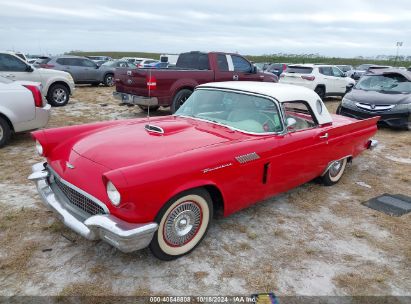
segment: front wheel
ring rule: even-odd
[[[11,129],[8,123],[4,118],[0,117],[0,148],[1,148],[6,145],[9,141],[11,137]]]
[[[347,158],[345,158],[340,160],[332,162],[332,163],[327,171],[322,177],[322,178],[324,185],[329,186],[336,184],[341,178],[345,170],[347,162]]]
[[[325,98],[326,92],[324,87],[320,86],[316,87],[314,91],[318,94],[321,99],[324,100]]]
[[[183,193],[170,200],[160,211],[156,218],[156,222],[159,223],[159,227],[150,244],[150,249],[155,256],[162,260],[172,260],[189,253],[196,248],[205,236],[213,215],[213,206],[211,198],[208,192],[203,189],[194,189]]]
[[[47,100],[50,105],[57,107],[61,106],[65,106],[68,102],[70,97],[69,96],[69,92],[68,88],[64,85],[60,84],[55,84],[50,87],[50,88],[47,95]]]
[[[114,86],[115,82],[114,79],[114,75],[112,74],[107,74],[104,78],[104,85],[108,87]]]

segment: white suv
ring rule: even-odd
[[[67,72],[49,69],[35,68],[14,54],[9,52],[0,52],[0,75],[6,78],[15,81],[17,80],[24,81],[40,82],[42,86],[42,93],[50,105],[55,106],[63,106],[67,104],[70,96],[74,90],[74,82],[72,76]]]
[[[286,71],[282,74],[281,74],[279,82],[282,83],[297,85],[306,87],[313,90],[323,99],[328,96],[343,96],[347,91],[347,87],[355,86],[355,81],[347,76],[338,68],[336,66],[330,65],[302,64],[297,64],[293,65],[289,65]]]

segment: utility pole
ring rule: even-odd
[[[397,66],[399,54],[399,48],[403,46],[403,42],[396,42],[397,50],[396,57],[395,61]]]

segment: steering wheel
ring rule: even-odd
[[[266,113],[262,113],[260,112],[258,113],[253,113],[252,115],[256,118],[255,120],[262,124],[262,126],[265,132],[274,132],[276,129],[276,124],[274,120],[268,115]]]

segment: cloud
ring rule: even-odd
[[[395,41],[404,41],[401,54],[411,54],[411,30],[408,25],[411,21],[411,2],[407,0],[347,0],[343,1],[309,0],[282,1],[278,0],[196,1],[143,0],[139,1],[121,0],[115,2],[107,0],[91,0],[87,1],[73,0],[68,2],[45,0],[41,1],[31,0],[20,2],[9,0],[0,0],[0,16],[3,26],[0,30],[0,49],[13,49],[33,53],[60,53],[74,49],[104,51],[134,51],[179,52],[193,50],[210,50],[237,51],[244,54],[255,54],[285,52],[292,53],[318,53],[326,55],[341,56],[392,54],[396,52]]]

